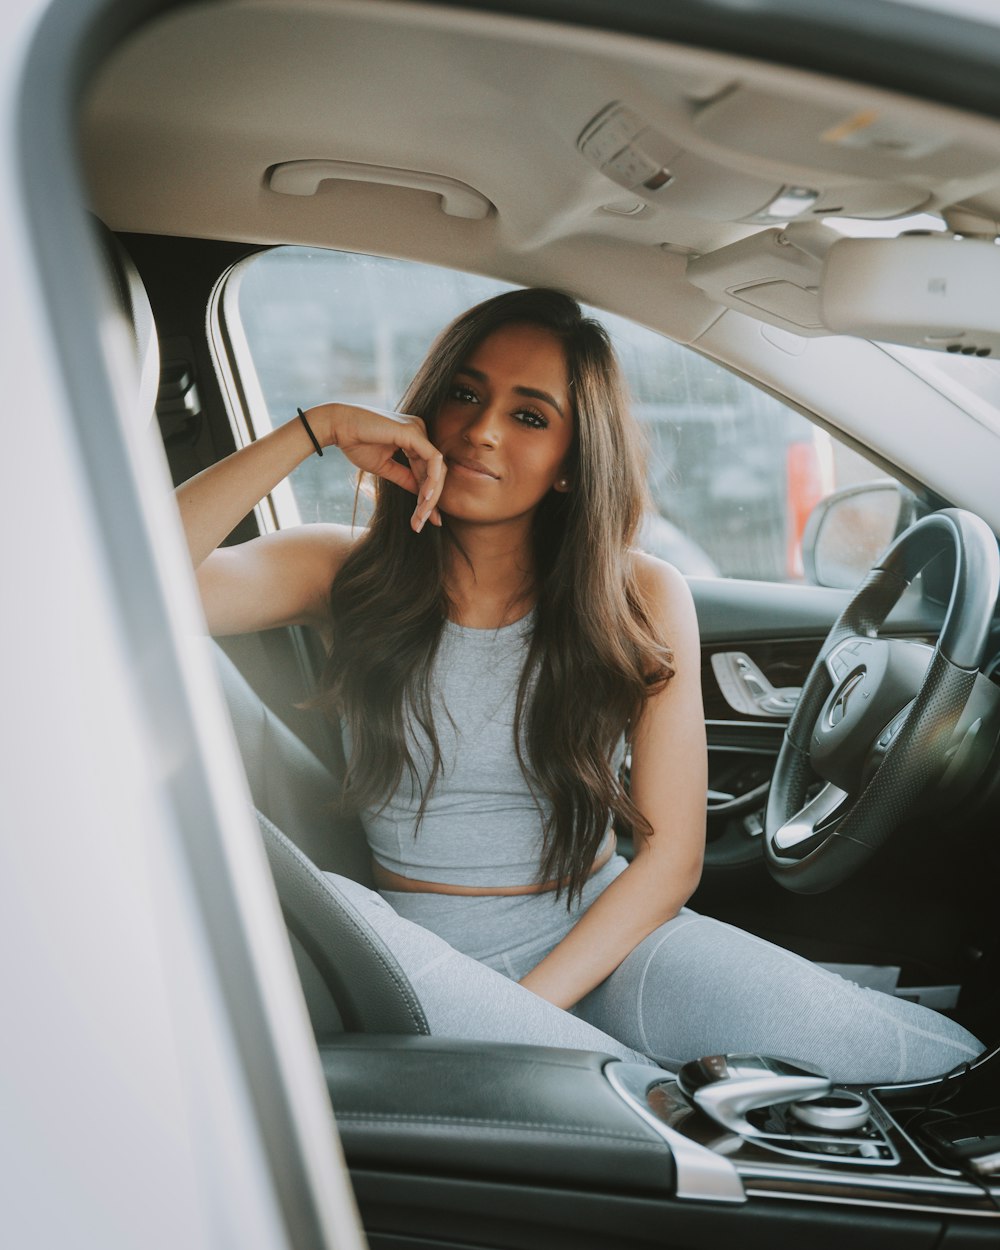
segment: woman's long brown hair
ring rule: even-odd
[[[610,820],[648,835],[650,825],[636,808],[611,763],[618,741],[634,726],[649,694],[662,686],[672,673],[670,651],[655,634],[635,581],[631,547],[646,498],[639,431],[627,408],[618,364],[606,332],[567,295],[554,290],[528,289],[501,294],[463,313],[440,334],[402,400],[399,410],[423,417],[433,442],[434,420],[461,365],[494,330],[511,323],[536,325],[558,336],[566,353],[575,431],[566,472],[573,486],[569,493],[548,492],[533,521],[537,616],[518,693],[513,737],[523,773],[544,814],[539,881],[555,880],[568,886],[568,902],[580,894]],[[418,537],[409,527],[413,496],[379,479],[373,519],[337,575],[331,590],[332,646],[323,676],[322,705],[345,720],[352,742],[344,798],[356,810],[381,807],[399,786],[405,769],[420,788],[405,729],[412,718],[425,732],[433,750],[429,777],[422,786],[417,828],[442,765],[431,709],[431,674],[449,604],[443,583],[447,557],[458,553],[445,516],[441,530],[428,526]]]

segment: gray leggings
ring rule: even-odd
[[[612,974],[568,1013],[515,984],[570,928],[580,913],[627,864],[616,856],[588,884],[580,908],[571,914],[549,894],[480,897],[386,892],[385,898],[341,876],[331,879],[379,933],[412,982],[434,1035],[459,1039],[526,1043],[595,1050],[633,1061],[675,1069],[688,1059],[726,1051],[766,1053],[804,1061],[840,1082],[875,1083],[911,1080],[937,1075],[978,1055],[984,1047],[966,1029],[934,1011],[858,985],[750,934],[685,909],[642,941]],[[512,934],[531,935],[518,943]]]

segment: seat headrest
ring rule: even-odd
[[[136,373],[136,390],[138,409],[145,419],[153,422],[160,377],[159,348],[151,304],[136,266],[119,240],[106,226],[95,218],[94,224],[106,275],[114,302],[113,306],[130,347]]]

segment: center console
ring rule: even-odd
[[[743,1249],[808,1244],[811,1250],[890,1250],[961,1250],[1000,1245],[1000,1051],[939,1080],[880,1087],[841,1086],[799,1063],[767,1055],[709,1055],[674,1073],[593,1053],[523,1046],[358,1034],[333,1036],[319,1045],[330,1096],[372,1250],[500,1247],[521,1250],[603,1250],[680,1246],[690,1250],[738,1243]]]
[[[921,1083],[870,1088],[836,1086],[821,1074],[783,1059],[758,1055],[713,1055],[689,1064],[667,1079],[636,1065],[609,1063],[606,1076],[624,1101],[667,1141],[675,1164],[677,1196],[694,1200],[743,1203],[752,1197],[787,1198],[975,1215],[998,1219],[995,1234],[1000,1245],[1000,1055],[994,1054],[947,1077]]]

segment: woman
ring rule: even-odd
[[[348,884],[348,890],[404,962],[438,1031],[480,1037],[489,1003],[521,1040],[593,1045],[583,1021],[615,1037],[624,1051],[670,1065],[717,1051],[761,1050],[816,1064],[837,1080],[874,1081],[930,1076],[974,1057],[982,1048],[966,1030],[932,1012],[857,987],[736,929],[682,910],[700,877],[705,833],[706,760],[697,623],[688,587],[676,570],[631,548],[644,497],[641,455],[608,336],[561,292],[525,290],[501,295],[466,312],[441,334],[401,403],[406,416],[333,403],[317,406],[187,483],[177,492],[210,630],[225,634],[300,623],[318,628],[329,647],[323,698],[343,726],[349,762],[345,797],[363,816],[381,900]],[[219,550],[234,525],[305,457],[334,446],[377,481],[375,515],[359,538],[343,527],[315,524]],[[613,827],[632,829],[636,850],[631,864],[616,853]],[[632,749],[628,791],[619,781],[626,737]]]

